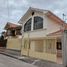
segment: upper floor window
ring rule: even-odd
[[[36,16],[35,18],[34,16],[34,31],[35,29],[39,29],[43,28],[43,18],[41,17]]]
[[[25,23],[24,28],[24,32],[29,31],[31,31],[31,26],[32,18],[31,18]]]

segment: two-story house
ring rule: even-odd
[[[19,21],[20,24],[22,24],[22,35],[23,33],[22,37],[23,35],[22,42],[22,49],[21,54],[23,55],[32,57],[41,59],[50,61],[57,62],[60,57],[62,58],[62,46],[61,39],[63,30],[67,28],[67,24],[53,13],[51,11],[47,10],[39,9],[35,8],[31,8],[31,6],[26,13],[24,15]]]

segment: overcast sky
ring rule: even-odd
[[[15,22],[16,24],[18,21],[28,9],[29,7],[41,8],[41,9],[47,9],[47,10],[50,10],[53,12],[58,16],[62,18],[62,14],[65,13],[67,15],[67,0],[0,0],[0,33],[3,29],[4,26],[5,26],[6,23],[7,23],[9,20],[10,22]],[[8,16],[8,12],[9,12],[9,16]],[[9,18],[8,18],[9,17]]]

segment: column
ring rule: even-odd
[[[46,52],[46,39],[44,39],[44,52]]]
[[[67,67],[67,31],[66,29],[63,33],[62,40],[62,51],[63,63],[64,67]]]

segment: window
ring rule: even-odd
[[[43,18],[37,16],[35,17],[34,18],[34,31],[35,29],[39,29],[43,28]]]
[[[29,31],[31,31],[31,26],[32,18],[31,18],[25,23],[24,28],[24,32]]]
[[[8,30],[7,35],[10,36],[15,36],[15,30]]]
[[[15,30],[11,30],[11,36],[15,36]]]

